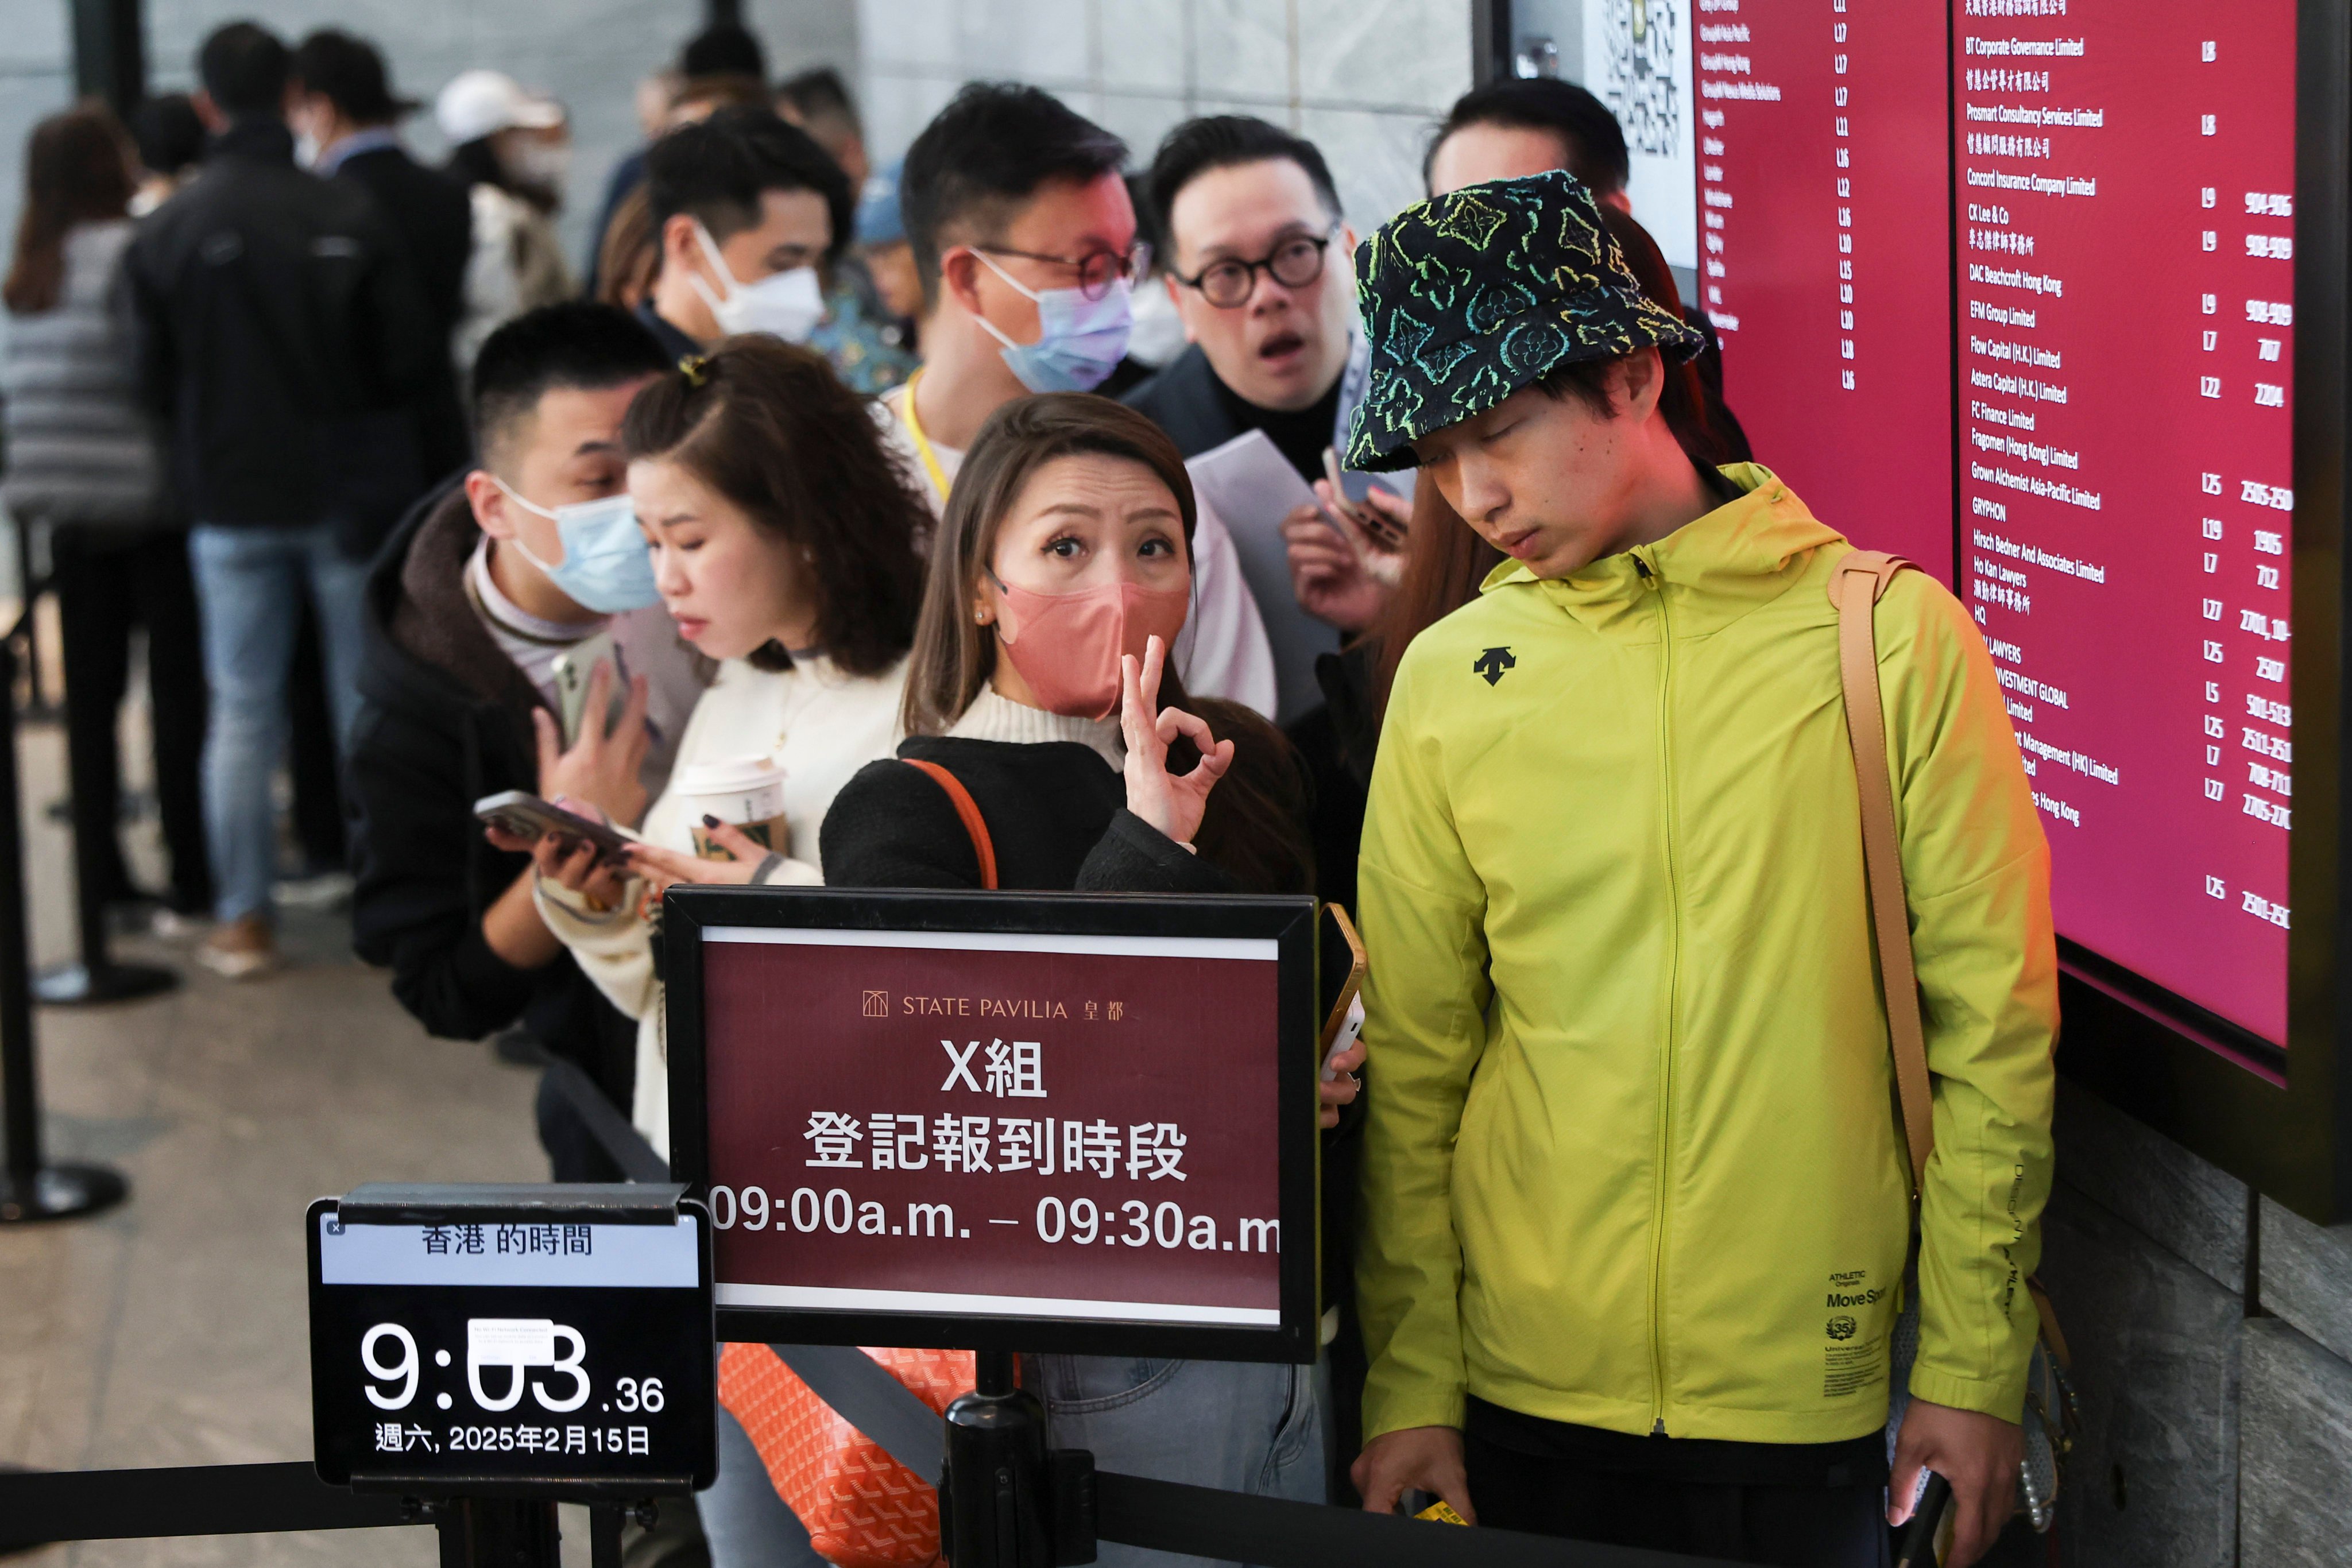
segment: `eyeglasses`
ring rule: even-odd
[[[1178,282],[1201,293],[1209,304],[1221,308],[1237,308],[1246,304],[1255,289],[1256,273],[1264,271],[1276,283],[1297,289],[1313,283],[1322,275],[1334,230],[1318,236],[1297,235],[1283,241],[1266,257],[1249,262],[1230,258],[1213,263],[1191,277],[1171,272]]]
[[[1077,287],[1088,301],[1103,299],[1115,283],[1123,280],[1134,285],[1149,270],[1151,252],[1148,243],[1138,241],[1125,255],[1107,248],[1097,250],[1076,259],[994,246],[975,246],[971,248],[993,256],[1015,257],[1073,269],[1078,274]]]

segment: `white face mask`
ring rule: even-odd
[[[309,131],[299,131],[295,140],[294,158],[298,166],[304,169],[314,169],[323,150],[319,138]]]
[[[793,343],[805,342],[824,315],[824,303],[814,267],[803,267],[777,273],[747,286],[735,279],[707,229],[698,221],[695,232],[711,267],[727,287],[723,298],[698,275],[690,275],[689,281],[712,312],[713,318],[724,334],[766,333]]]

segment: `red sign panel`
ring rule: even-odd
[[[1817,516],[1863,546],[1902,553],[1948,583],[1952,571],[1951,319],[1945,9],[1941,0],[1890,0],[1848,10],[1847,0],[1696,0],[1701,299],[1721,339],[1727,401],[1748,434],[1759,460],[1784,477]]]
[[[1262,1328],[1281,1322],[1277,941],[1252,938],[712,926],[700,932],[709,1184],[716,1233],[716,1301],[726,1307]]]
[[[2110,0],[1955,0],[1952,48],[1962,450],[1963,591],[1994,653],[2053,850],[2058,930],[2084,946],[2278,1045],[2285,1042],[2288,841],[2293,803],[2289,667],[2295,113],[2295,4],[2266,0],[2220,7]]]

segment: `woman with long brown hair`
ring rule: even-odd
[[[630,862],[598,864],[592,847],[548,835],[536,841],[538,905],[549,926],[621,1011],[639,1020],[635,1124],[666,1152],[669,1129],[666,1061],[658,1026],[663,995],[650,940],[660,892],[672,882],[818,883],[820,825],[845,781],[895,747],[930,515],[884,447],[867,402],[841,384],[819,354],[764,335],[745,335],[692,360],[636,394],[622,428],[630,499],[651,557],[651,580],[687,642],[719,665],[681,737],[667,789],[647,812]],[[705,813],[727,777],[774,800],[764,842]],[[603,799],[565,800],[625,824],[645,804],[634,761],[613,770]],[[627,699],[641,717],[642,687]]]
[[[95,102],[48,117],[34,128],[26,152],[24,203],[1,298],[10,314],[0,389],[5,393],[7,476],[0,493],[20,527],[48,527],[69,696],[68,752],[73,792],[103,833],[78,848],[86,893],[107,904],[139,898],[112,830],[118,796],[117,712],[127,686],[132,627],[145,627],[156,789],[171,869],[170,909],[194,917],[208,912],[213,899],[199,783],[206,706],[197,612],[184,531],[170,501],[159,434],[137,396],[132,312],[121,263],[134,229],[127,214],[134,189],[130,141],[110,111]]]
[[[1239,705],[1187,697],[1164,656],[1190,609],[1195,498],[1174,444],[1143,415],[1096,395],[1050,394],[1014,401],[990,417],[966,456],[937,538],[906,690],[907,738],[895,760],[870,765],[838,795],[823,831],[827,885],[1181,893],[1307,891],[1312,884],[1300,770],[1278,731]],[[1104,1468],[1319,1502],[1325,1495],[1320,1419],[1308,1368],[1056,1355],[1032,1358],[1024,1380],[1045,1402],[1056,1445],[1090,1448]],[[1325,1091],[1327,1125],[1357,1093],[1352,1051]],[[978,807],[977,831],[961,818],[950,782]],[[1105,1563],[1140,1561],[1125,1549],[1105,1547]]]

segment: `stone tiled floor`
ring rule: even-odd
[[[341,916],[305,915],[286,923],[293,967],[268,980],[231,986],[194,967],[184,948],[148,938],[121,944],[121,956],[173,963],[185,982],[171,996],[97,1011],[41,1013],[37,1023],[52,1155],[107,1162],[129,1176],[131,1200],[105,1218],[70,1225],[0,1232],[0,1461],[53,1469],[307,1459],[310,1452],[301,1214],[310,1199],[373,1179],[539,1180],[546,1175],[530,1119],[531,1076],[497,1063],[486,1045],[431,1040],[390,999],[384,977],[352,958]],[[436,1561],[429,1531],[391,1531],[95,1543],[54,1547],[8,1561],[47,1568],[197,1563],[416,1565]],[[70,939],[67,836],[39,810],[61,788],[61,737],[54,727],[28,727],[22,737],[37,962],[63,957]],[[128,835],[142,869],[154,871],[152,829]]]

